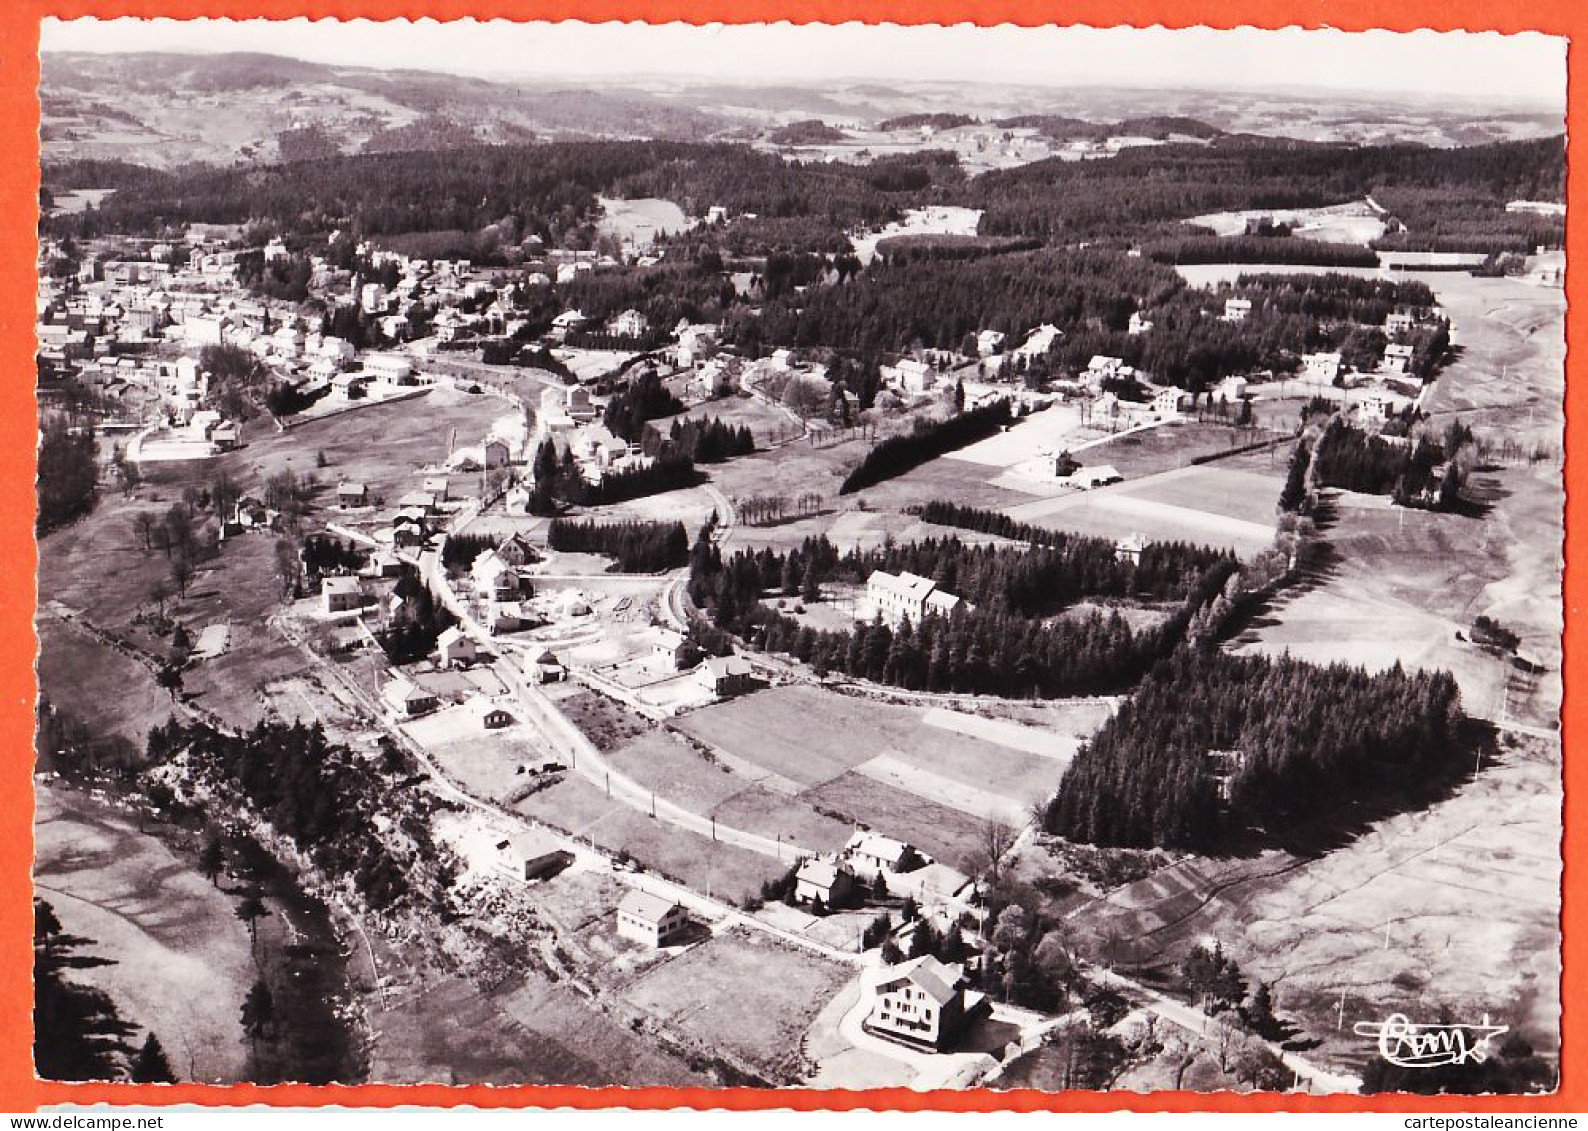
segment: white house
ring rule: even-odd
[[[961,964],[944,964],[931,955],[925,955],[893,967],[875,989],[876,1000],[865,1021],[865,1028],[879,1035],[938,1052],[948,1048],[967,1022],[986,1004],[984,995],[970,991]]]
[[[1303,378],[1323,383],[1332,383],[1341,371],[1342,358],[1339,352],[1308,354],[1302,356]]]
[[[1144,318],[1139,311],[1131,314],[1128,324],[1127,330],[1130,335],[1138,335],[1150,331],[1154,324],[1151,320]]]
[[[478,555],[471,566],[471,573],[476,592],[487,597],[493,602],[510,601],[518,596],[519,580],[516,570],[493,550],[488,549]]]
[[[999,352],[1007,336],[1002,331],[984,330],[977,335],[976,344],[978,356],[987,357]]]
[[[877,833],[856,831],[838,855],[856,874],[872,878],[879,874],[906,872],[923,861],[920,855],[911,845]]]
[[[1379,370],[1386,374],[1404,375],[1410,371],[1415,349],[1412,345],[1392,342],[1386,346]]]
[[[881,375],[887,383],[892,384],[909,393],[919,394],[930,390],[936,383],[936,375],[926,363],[912,358],[900,359],[896,364],[882,368]]]
[[[332,576],[322,579],[321,590],[324,612],[329,613],[356,611],[362,606],[363,593],[357,578],[342,576]]]
[[[1181,392],[1178,388],[1166,387],[1156,392],[1151,403],[1153,413],[1161,420],[1167,420],[1177,418],[1179,414],[1179,403]]]
[[[1233,297],[1226,300],[1224,309],[1223,320],[1229,322],[1244,322],[1252,311],[1252,303],[1250,299]]]
[[[688,912],[682,905],[658,895],[636,889],[628,892],[620,902],[617,915],[617,931],[619,936],[655,948],[665,946],[689,925]]]
[[[906,571],[896,575],[878,569],[868,576],[866,594],[873,608],[888,622],[897,623],[907,618],[917,625],[926,616],[932,614],[947,616],[962,604],[960,598],[937,588],[934,581]]]
[[[1414,316],[1410,313],[1397,311],[1388,315],[1385,320],[1384,329],[1385,334],[1392,338],[1399,334],[1408,332],[1413,329],[1415,322]]]
[[[609,324],[609,330],[616,337],[640,338],[649,331],[649,322],[641,312],[635,309],[628,309],[614,317]]]
[[[727,697],[748,690],[753,679],[753,669],[749,662],[738,656],[710,657],[697,666],[694,672],[696,680],[704,690],[718,697]]]
[[[839,862],[810,859],[801,864],[796,874],[795,899],[797,903],[813,903],[818,899],[829,909],[843,904],[855,890],[854,875],[846,866]]]
[[[444,667],[462,666],[473,663],[478,657],[478,645],[459,627],[454,625],[441,633],[437,641],[440,662]]]
[[[403,677],[399,677],[392,680],[383,691],[383,700],[400,716],[411,717],[423,714],[439,706],[439,699],[434,692],[424,688]]]

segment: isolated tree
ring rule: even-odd
[[[133,528],[146,553],[152,552],[154,541],[155,519],[149,511],[141,511],[133,517]]]
[[[257,921],[270,914],[257,890],[251,890],[242,899],[235,911],[236,917],[247,924],[250,936],[251,950],[255,946],[257,939]]]
[[[274,1000],[268,986],[262,978],[255,982],[246,995],[240,1011],[240,1020],[245,1033],[251,1043],[256,1061],[258,1053],[258,1042],[273,1033],[275,1028]]]
[[[979,844],[976,853],[976,860],[983,877],[990,886],[997,886],[1000,881],[1003,862],[1013,848],[1019,836],[1018,830],[1006,821],[991,819],[983,822],[978,835]]]
[[[904,961],[904,955],[898,944],[890,937],[883,943],[880,953],[880,958],[885,965],[895,965]]]
[[[206,833],[199,857],[200,871],[218,887],[218,877],[225,864],[225,850],[219,834],[211,827]]]
[[[137,1083],[175,1083],[176,1077],[163,1047],[154,1033],[150,1032],[129,1065],[130,1080]]]
[[[186,592],[195,572],[194,565],[185,551],[172,557],[170,564],[170,570],[173,584],[179,596],[185,597]]]

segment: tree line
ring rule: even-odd
[[[646,428],[642,437],[642,450],[652,455],[669,446],[697,463],[719,463],[731,458],[752,453],[755,449],[753,433],[747,425],[733,426],[716,417],[675,419],[664,438],[653,425]]]
[[[1327,817],[1333,810],[1369,798],[1402,796],[1452,771],[1454,759],[1467,757],[1457,740],[1462,719],[1459,690],[1448,672],[1407,672],[1398,665],[1377,673],[1342,664],[1315,666],[1288,657],[1234,656],[1213,647],[1182,647],[1155,666],[1113,717],[1079,750],[1043,817],[1046,830],[1067,839],[1114,847],[1161,846],[1208,852],[1250,833],[1272,840],[1297,823]]]
[[[1009,400],[1000,399],[987,405],[932,423],[917,422],[915,430],[907,434],[884,439],[869,449],[858,465],[848,473],[839,488],[839,495],[850,494],[903,474],[924,463],[974,442],[995,434],[1010,423],[1012,416]]]
[[[614,570],[624,573],[649,573],[662,571],[685,565],[689,557],[689,538],[683,523],[633,521],[616,523],[554,519],[548,527],[548,546],[558,551],[602,554],[614,558]]]

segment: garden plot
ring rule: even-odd
[[[794,1084],[805,1074],[802,1038],[816,1016],[852,974],[851,967],[794,945],[774,941],[758,933],[735,930],[715,937],[675,959],[655,967],[622,991],[626,1000],[707,1049],[721,1050],[774,1084]]]

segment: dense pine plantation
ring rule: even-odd
[[[617,572],[630,573],[656,572],[685,565],[689,556],[687,531],[682,523],[630,521],[618,523],[556,519],[548,527],[548,544],[552,550],[602,554],[615,558],[613,569]]]
[[[1208,851],[1252,829],[1265,837],[1351,802],[1406,793],[1449,773],[1454,758],[1466,759],[1456,743],[1461,713],[1458,687],[1448,672],[1406,672],[1397,665],[1376,675],[1348,665],[1313,666],[1287,657],[1233,656],[1218,650],[1187,647],[1156,666],[1119,711],[1077,754],[1045,816],[1047,831],[1073,840],[1118,847],[1159,846]]]
[[[1395,504],[1437,510],[1454,510],[1461,505],[1462,476],[1458,467],[1446,461],[1471,439],[1471,433],[1457,422],[1448,432],[1443,443],[1424,435],[1391,439],[1361,431],[1335,417],[1317,441],[1313,455],[1314,473],[1319,484],[1362,493],[1392,495]]]
[[[691,556],[690,596],[710,611],[713,628],[701,642],[713,651],[726,651],[733,636],[769,652],[788,652],[820,674],[836,672],[904,688],[1023,697],[1098,693],[1126,687],[1182,640],[1194,614],[1218,597],[1238,566],[1232,557],[1187,547],[1163,553],[1164,568],[1141,580],[1156,588],[1143,590],[1131,565],[1115,559],[1112,545],[1097,539],[1077,539],[1062,549],[972,548],[951,538],[840,556],[826,539],[813,539],[785,555],[769,550],[736,554],[725,562],[710,540],[699,539]],[[813,599],[824,580],[862,582],[875,568],[941,577],[944,587],[971,602],[948,616],[928,615],[918,624],[861,624],[844,631],[817,631],[762,603],[769,593]],[[1085,596],[1129,596],[1180,601],[1178,609],[1155,627],[1134,631],[1119,614],[1098,612],[1052,620],[1042,619]]]

